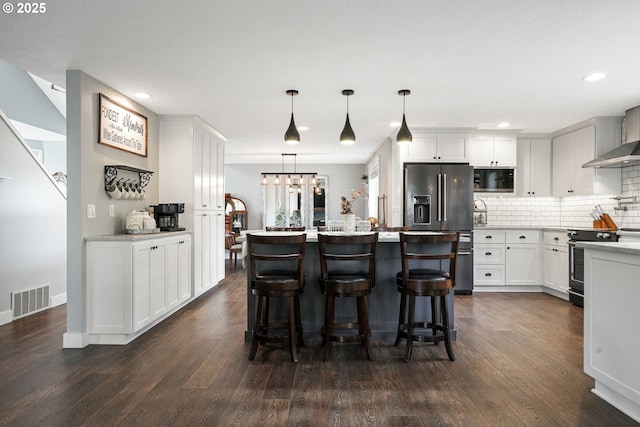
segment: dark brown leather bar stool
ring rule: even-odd
[[[449,327],[449,316],[446,297],[455,285],[455,274],[459,233],[422,234],[418,233],[399,233],[400,239],[402,271],[397,274],[397,288],[401,295],[398,329],[395,346],[399,345],[402,338],[406,339],[405,362],[410,360],[414,341],[437,343],[444,340],[449,359],[454,362],[455,358],[452,348]],[[430,297],[431,307],[431,321],[415,321],[415,307],[416,297]],[[438,315],[438,304],[440,311],[441,316]],[[406,312],[408,298],[408,313]]]
[[[320,254],[321,276],[321,289],[326,299],[324,326],[322,330],[323,361],[329,360],[332,342],[350,343],[360,342],[365,351],[367,358],[371,361],[371,334],[369,322],[367,297],[371,292],[375,284],[375,262],[378,233],[351,235],[334,235],[318,233],[318,242]],[[336,298],[351,297],[356,298],[357,308],[357,322],[334,322]],[[347,331],[358,330],[357,334]],[[344,334],[337,334],[341,330]]]
[[[250,261],[250,267],[249,271],[252,293],[257,296],[257,309],[249,360],[254,360],[259,344],[265,345],[271,342],[288,342],[292,361],[298,362],[297,346],[304,346],[299,297],[304,287],[304,261],[306,245],[306,234],[272,235],[260,235],[248,234],[247,238]],[[269,320],[269,303],[272,298],[286,298],[288,311],[286,322]]]

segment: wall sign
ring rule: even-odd
[[[144,116],[132,110],[117,103],[105,95],[100,94],[99,105],[99,143],[123,150],[128,151],[141,156],[147,157],[147,118]]]

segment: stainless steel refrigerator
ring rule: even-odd
[[[411,230],[434,231],[459,231],[461,236],[458,251],[455,294],[472,294],[473,286],[473,241],[472,237],[473,221],[473,167],[466,164],[422,163],[404,163],[404,224]]]

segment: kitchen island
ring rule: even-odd
[[[395,276],[401,269],[401,262],[399,242],[399,234],[395,232],[380,232],[377,249],[376,270],[376,284],[369,296],[369,317],[373,341],[391,343],[395,340],[399,313],[400,295],[397,290]],[[307,235],[307,245],[305,257],[305,288],[300,298],[302,322],[305,340],[309,342],[321,342],[320,330],[324,322],[325,298],[320,289],[320,266],[317,233],[309,231]],[[250,286],[251,271],[247,271],[247,329],[245,333],[245,340],[250,341],[255,320],[256,302]],[[336,320],[354,318],[356,313],[355,298],[341,298],[336,303]],[[453,340],[457,339],[454,325],[454,296],[452,291],[447,298],[449,313],[449,325]],[[416,298],[416,313],[426,313],[430,316],[430,308],[427,298]],[[278,313],[287,313],[282,301],[273,301],[271,304]],[[250,269],[248,256],[244,264]]]
[[[579,242],[575,245],[584,249],[585,286],[584,311],[584,372],[595,379],[594,393],[640,423],[640,365],[637,360],[640,353],[638,302],[640,299],[640,242],[611,242],[605,243]]]

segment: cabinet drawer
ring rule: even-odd
[[[545,231],[543,234],[543,240],[544,244],[567,246],[568,240],[567,231]]]
[[[474,267],[474,286],[501,286],[505,285],[505,269],[504,265],[478,265]]]
[[[505,260],[505,246],[492,244],[493,245],[483,244],[475,244],[474,247],[474,264],[480,265],[495,264],[504,264]]]
[[[474,242],[478,244],[493,243],[505,243],[505,231],[497,230],[474,230]]]
[[[506,243],[512,244],[519,243],[530,243],[532,244],[539,243],[540,239],[540,230],[507,230],[506,233]]]

